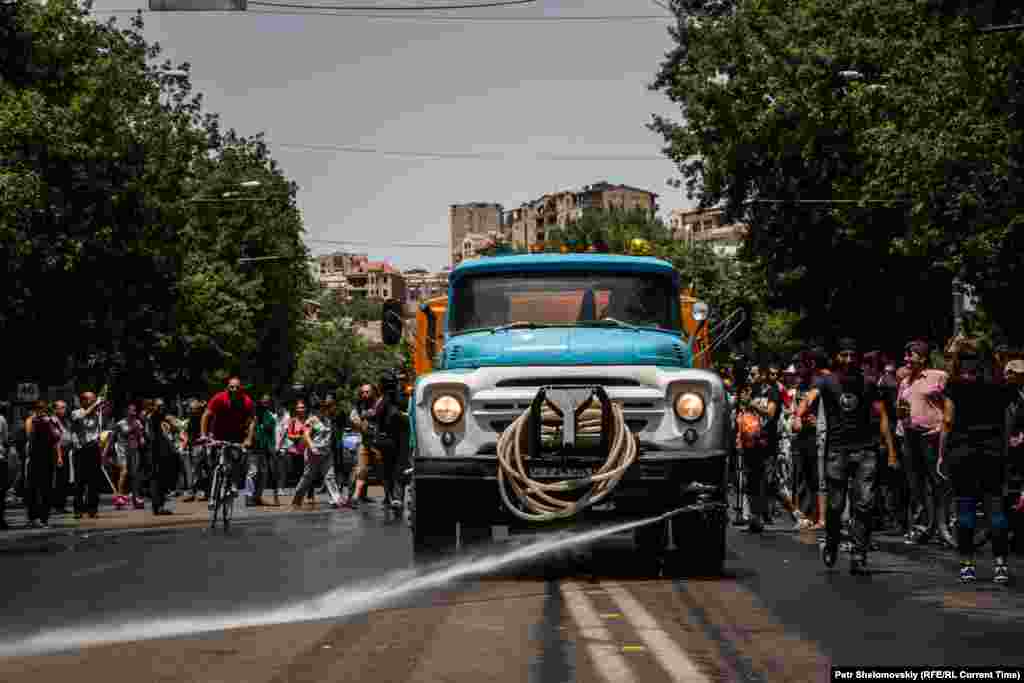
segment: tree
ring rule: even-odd
[[[651,85],[680,106],[681,121],[655,116],[650,127],[665,137],[667,155],[679,165],[690,196],[705,206],[724,204],[728,220],[739,219],[751,225],[742,256],[765,270],[770,303],[801,313],[800,331],[820,331],[830,337],[855,329],[871,343],[923,332],[936,340],[949,333],[951,279],[958,274],[973,283],[983,283],[986,271],[993,284],[1007,285],[1020,259],[1007,256],[1017,224],[1011,151],[1021,138],[1000,103],[1014,100],[1006,78],[1021,62],[1021,37],[977,36],[972,20],[919,3],[754,0],[727,1],[673,0],[678,23],[670,32],[675,43]],[[998,287],[982,288],[982,298],[997,296]]]
[[[309,283],[293,186],[285,181],[260,139],[222,132],[218,116],[203,112],[201,95],[192,95],[187,64],[157,63],[161,49],[144,41],[140,15],[125,29],[97,23],[71,0],[42,4],[22,2],[0,6],[0,221],[0,249],[10,285],[0,308],[0,326],[20,333],[8,335],[9,354],[39,364],[15,369],[49,383],[63,382],[70,373],[97,387],[115,375],[123,386],[209,381],[211,372],[238,368],[248,362],[267,368],[270,359],[295,357],[301,320],[301,295]],[[227,214],[221,205],[192,203],[190,199],[239,173],[256,173],[276,199],[249,205],[247,211]],[[293,261],[269,262],[254,275],[238,264],[241,243],[262,254],[274,249],[296,257]],[[263,307],[263,300],[287,303]],[[272,371],[287,378],[287,367]]]
[[[640,209],[622,209],[618,208],[602,209],[585,209],[579,218],[570,220],[565,227],[549,230],[547,237],[548,244],[555,247],[566,246],[570,251],[582,250],[602,244],[614,253],[626,252],[630,239],[643,239],[649,241],[664,241],[668,236],[668,230],[662,221],[648,211]]]
[[[385,370],[401,367],[403,359],[401,350],[382,348],[372,348],[349,323],[330,320],[315,326],[311,333],[309,342],[304,346],[298,362],[294,380],[308,387],[318,386],[329,387],[337,392],[339,399],[352,396],[359,385],[367,382],[376,383]]]

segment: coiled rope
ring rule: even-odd
[[[525,411],[503,431],[497,442],[498,482],[500,494],[505,505],[517,518],[530,522],[545,522],[572,517],[587,508],[599,503],[613,491],[637,456],[637,443],[626,422],[622,407],[612,402],[611,444],[607,458],[601,468],[589,477],[549,483],[534,481],[525,473],[524,456],[528,449],[527,445],[530,410]],[[602,424],[600,407],[588,407],[578,416],[576,433],[578,439],[600,440]],[[541,413],[542,439],[561,439],[563,420],[546,399]],[[565,500],[550,494],[573,492],[590,486],[590,491],[577,500]],[[511,502],[507,490],[510,486],[523,508]],[[565,419],[574,419],[574,411],[566,410]]]

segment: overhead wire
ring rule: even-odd
[[[388,243],[356,241],[348,240],[336,240],[313,238],[303,238],[306,242],[337,245],[344,246],[354,246],[384,248],[441,248],[448,249],[449,245],[446,243],[435,242],[413,243]]]
[[[306,9],[326,9],[338,11],[387,11],[391,12],[410,11],[420,12],[425,11],[435,11],[473,9],[478,9],[535,4],[539,0],[496,0],[489,2],[481,2],[443,5],[391,6],[378,6],[310,5],[287,3],[268,2],[263,0],[249,0],[249,5]]]
[[[230,10],[205,12],[201,14],[233,15],[244,14],[278,16],[326,16],[388,20],[416,23],[548,23],[582,22],[603,23],[652,21],[664,21],[666,17],[662,15],[553,15],[496,16],[477,16],[406,14],[400,15],[347,11],[343,8],[335,9],[328,5],[317,6],[315,10],[303,10],[301,6],[288,3],[277,3],[277,9],[235,11]],[[181,14],[196,15],[195,11],[173,11],[163,10],[155,11],[142,7],[137,8],[113,8],[105,9],[95,8],[89,11],[93,14]]]
[[[621,162],[642,161],[669,161],[667,157],[654,155],[569,155],[543,154],[523,156],[484,152],[477,153],[469,152],[453,152],[389,150],[352,145],[315,144],[299,143],[279,143],[267,142],[270,146],[285,149],[293,149],[311,151],[330,151],[388,156],[442,160],[449,159],[459,160],[510,161],[529,159],[544,161],[590,162],[595,161]]]

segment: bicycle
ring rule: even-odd
[[[238,493],[237,488],[231,485],[231,480],[235,466],[235,460],[228,461],[227,452],[232,449],[244,454],[245,450],[241,444],[231,442],[211,440],[206,443],[207,448],[219,450],[219,456],[212,472],[208,504],[210,511],[210,530],[215,529],[219,513],[225,532],[229,529],[234,507],[234,503]]]

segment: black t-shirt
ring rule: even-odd
[[[967,382],[951,379],[946,386],[946,394],[954,406],[954,422],[952,431],[947,442],[950,453],[960,456],[970,453],[985,453],[997,455],[1001,454],[1003,425],[1006,407],[1013,398],[1010,388],[981,381]]]
[[[779,422],[781,415],[781,403],[780,394],[776,385],[772,383],[756,383],[751,386],[751,403],[759,406],[762,412],[768,403],[774,403],[776,408],[773,418],[766,418],[761,412],[757,412],[761,419],[763,435],[773,442],[777,439]]]
[[[872,421],[872,407],[875,402],[881,400],[878,388],[874,384],[867,381],[862,374],[856,373],[847,374],[833,373],[819,377],[814,381],[822,400],[826,413],[828,441],[830,449],[848,449],[869,448],[877,445],[880,440],[877,424]]]

